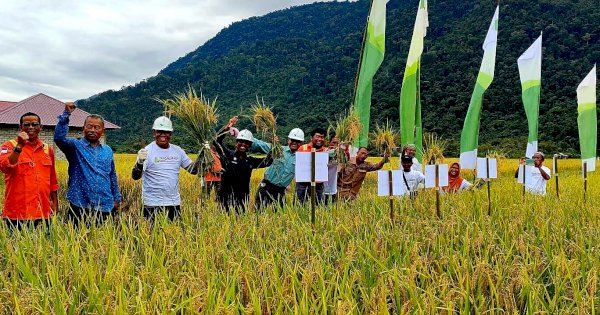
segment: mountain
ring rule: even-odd
[[[233,23],[197,49],[169,65],[155,76],[117,91],[110,90],[78,103],[85,110],[100,113],[123,128],[109,134],[108,142],[119,151],[135,152],[143,142],[149,141],[152,121],[162,112],[162,106],[153,99],[170,97],[171,93],[185,90],[189,84],[211,99],[217,97],[222,121],[234,114],[246,114],[258,96],[271,106],[278,117],[279,131],[284,138],[289,129],[299,126],[306,132],[317,126],[324,127],[351,104],[361,42],[370,1],[332,2],[304,5]],[[576,155],[578,150],[576,87],[596,62],[600,61],[600,10],[596,0],[505,0],[501,1],[496,76],[484,99],[479,150],[500,149],[512,156],[523,155],[527,140],[527,123],[521,99],[521,90],[516,60],[543,31],[544,41],[539,137],[540,149],[548,153],[565,152]],[[460,133],[483,53],[481,47],[497,1],[438,0],[429,2],[429,25],[422,62],[421,83],[424,128],[426,132],[434,132],[450,142],[448,155],[457,156]],[[373,83],[372,124],[389,120],[398,126],[399,94],[418,1],[392,0],[388,4],[386,44],[386,57]],[[185,133],[179,128],[174,136],[175,142],[188,147]],[[251,127],[248,118],[240,127]]]

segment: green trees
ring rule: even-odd
[[[361,40],[370,2],[365,0],[357,2],[334,2],[306,5],[235,23],[194,51],[172,63],[155,76],[118,91],[106,91],[79,103],[82,108],[100,113],[121,126],[122,130],[110,133],[108,142],[119,151],[136,151],[142,138],[150,142],[150,125],[163,108],[153,98],[168,97],[170,92],[183,91],[189,83],[210,98],[217,96],[223,122],[230,115],[240,113],[240,106],[248,109],[259,95],[278,117],[280,137],[296,126],[306,130],[319,126],[327,126],[328,120],[351,105]],[[540,149],[578,154],[575,88],[594,62],[600,62],[600,11],[594,1],[586,0],[571,1],[547,0],[533,2],[524,0],[507,0],[501,2],[496,77],[485,96],[481,123],[480,146],[498,147],[506,152],[521,156],[526,144],[527,127],[520,94],[520,85],[516,61],[521,52],[543,31],[544,41],[539,137]],[[430,25],[426,39],[421,72],[424,130],[434,132],[451,142],[449,156],[459,155],[457,143],[481,57],[481,45],[496,3],[477,3],[470,1],[451,0],[431,2],[429,10]],[[386,56],[373,84],[372,125],[388,119],[397,126],[399,95],[417,1],[391,0],[388,4],[388,18]],[[180,145],[184,137],[182,129],[177,129],[173,140]]]

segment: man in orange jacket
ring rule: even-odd
[[[56,177],[54,151],[50,146],[39,139],[38,135],[42,128],[40,117],[34,113],[28,112],[20,117],[20,132],[16,139],[7,141],[2,145],[0,153],[0,169],[5,175],[5,196],[4,209],[2,215],[4,221],[15,227],[20,228],[24,225],[29,224],[38,225],[48,220],[52,214],[58,210],[58,201],[57,194],[58,186]]]

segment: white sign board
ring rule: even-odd
[[[436,178],[436,165],[425,165],[425,188],[435,188]],[[439,180],[439,187],[448,186],[448,164],[438,164]]]
[[[324,189],[323,193],[325,194],[332,195],[337,193],[337,187],[338,169],[338,165],[336,164],[331,164],[329,165],[328,166],[328,181],[324,183]]]
[[[487,159],[489,162],[489,174],[487,174],[487,169],[486,158],[478,158],[477,161],[477,178],[490,179],[495,179],[498,177],[497,174],[497,161],[495,158],[491,158]]]
[[[392,170],[392,195],[397,196],[402,196],[407,194],[406,187],[403,181],[402,176],[402,171],[398,170]],[[379,170],[378,173],[378,196],[389,196],[389,171],[385,170]]]
[[[295,174],[296,178],[296,182],[311,182],[311,152],[297,152],[296,155]],[[329,157],[327,152],[316,152],[315,155],[316,164],[315,167],[315,178],[316,182],[328,182],[328,161]]]

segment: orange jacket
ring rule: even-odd
[[[212,170],[205,175],[204,180],[208,182],[209,181],[221,181],[222,164],[217,153],[212,150],[211,149],[211,154],[213,158],[214,161],[212,165]]]
[[[13,220],[32,220],[50,218],[51,212],[50,193],[58,190],[58,185],[56,176],[54,152],[50,146],[39,140],[34,144],[27,142],[23,148],[19,156],[16,164],[10,164],[8,157],[13,151],[16,144],[16,140],[11,140],[4,143],[1,148],[0,155],[0,169],[5,175],[5,196],[4,209],[1,217]]]

